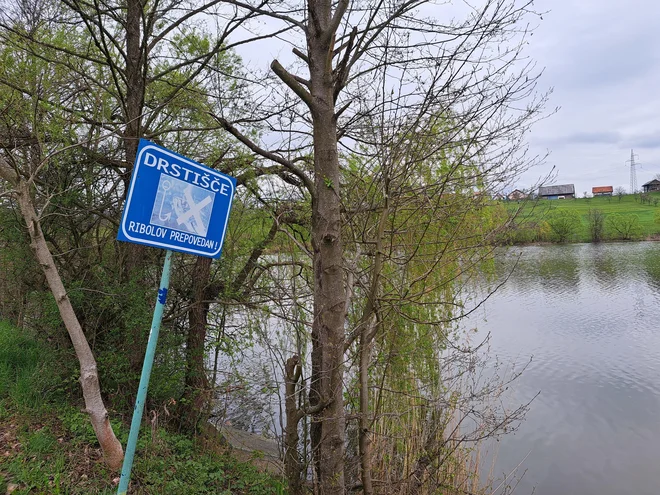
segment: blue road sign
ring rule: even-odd
[[[235,179],[141,138],[117,238],[122,241],[131,242],[166,249],[215,258],[220,256],[236,185]]]

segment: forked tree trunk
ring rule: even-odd
[[[89,414],[94,431],[101,447],[107,465],[114,470],[120,470],[123,459],[123,450],[113,431],[101,394],[96,362],[67,294],[42,231],[39,218],[34,207],[28,183],[17,175],[4,160],[0,159],[0,176],[14,185],[21,213],[26,223],[31,241],[31,246],[42,269],[55,300],[62,319],[68,332],[80,365],[80,380],[85,403],[85,410]]]
[[[349,5],[349,0],[308,0],[305,30],[307,45],[307,54],[297,51],[309,67],[309,80],[294,77],[275,59],[270,65],[275,74],[301,98],[310,110],[313,131],[314,183],[306,185],[312,195],[312,235],[314,283],[311,362],[312,366],[308,410],[312,416],[310,436],[318,495],[343,495],[345,491],[344,461],[345,425],[343,390],[346,302],[346,289],[343,255],[339,157],[337,133],[336,99],[346,81],[348,58],[346,54],[342,66],[333,71],[333,59],[335,52],[335,36]],[[349,46],[358,31],[354,30],[348,43]]]
[[[319,495],[343,495],[345,491],[344,465],[345,423],[343,396],[344,354],[344,334],[346,290],[344,277],[339,162],[337,142],[337,121],[335,113],[335,80],[333,72],[333,57],[335,34],[348,2],[339,2],[333,15],[333,2],[329,0],[308,1],[307,35],[309,78],[309,105],[313,126],[314,172],[314,195],[312,201],[312,235],[314,275],[314,317],[312,327],[312,369],[309,398],[312,408],[323,407],[313,414],[310,432]]]

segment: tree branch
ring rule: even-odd
[[[185,15],[177,19],[173,22],[164,30],[152,39],[147,48],[147,53],[151,52],[156,45],[168,34],[182,24],[187,20],[192,17],[199,13],[201,13],[210,8],[216,5],[223,0],[214,0],[210,2],[203,5],[196,9],[192,10]]]
[[[332,38],[338,28],[345,13],[347,9],[349,4],[349,0],[339,0],[335,12],[325,33],[324,34],[324,41],[329,42]]]
[[[18,182],[19,176],[17,173],[6,160],[2,157],[0,157],[0,177],[1,177],[15,187]]]
[[[246,3],[235,0],[224,0],[225,3],[249,10],[256,13],[277,19],[285,21],[292,24],[305,31],[305,26],[299,21],[289,16],[266,10],[264,10],[261,8],[252,6]],[[266,4],[265,0],[262,5]]]
[[[348,77],[348,65],[353,44],[357,35],[357,28],[354,27],[346,44],[346,48],[343,59],[338,65],[335,71],[335,80],[334,82],[335,86],[333,92],[334,101],[336,101],[340,92],[345,85]]]
[[[266,150],[260,147],[255,143],[243,134],[225,119],[209,112],[210,116],[217,120],[224,129],[235,137],[252,151],[263,157],[278,163],[283,166],[302,181],[310,195],[314,196],[314,183],[303,171],[294,166],[291,162],[276,154]]]
[[[291,75],[276,59],[271,64],[271,68],[280,79],[305,102],[312,112],[316,111],[316,106],[310,93],[296,80],[295,76]]]
[[[292,52],[300,58],[307,64],[309,64],[309,58],[307,55],[297,48],[293,48],[292,51]]]

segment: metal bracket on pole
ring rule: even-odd
[[[158,295],[154,312],[142,371],[127,445],[117,495],[123,495],[127,493],[133,461],[147,393],[158,337],[169,285],[172,251],[167,250],[164,263]]]

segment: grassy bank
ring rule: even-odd
[[[107,471],[87,416],[80,411],[82,403],[77,397],[77,382],[69,367],[61,365],[57,352],[28,333],[0,321],[0,494],[112,494],[116,493],[117,473]],[[286,492],[281,481],[259,471],[249,464],[239,462],[221,446],[200,438],[195,439],[169,432],[152,424],[151,428],[143,426],[133,469],[130,494],[282,494]],[[122,444],[126,444],[129,425],[114,423],[115,430]]]
[[[591,212],[599,212],[602,216],[602,240],[636,240],[656,237],[660,232],[660,193],[650,193],[644,201],[637,195],[632,195],[556,200],[546,200],[530,201],[524,205],[517,218],[517,229],[508,240],[514,243],[539,242],[589,242],[593,240],[592,228],[594,220]],[[562,226],[558,219],[563,219],[565,225],[576,220],[572,227],[567,227],[569,231],[564,239],[557,231],[556,224]],[[508,208],[521,207],[518,203],[509,203]]]

